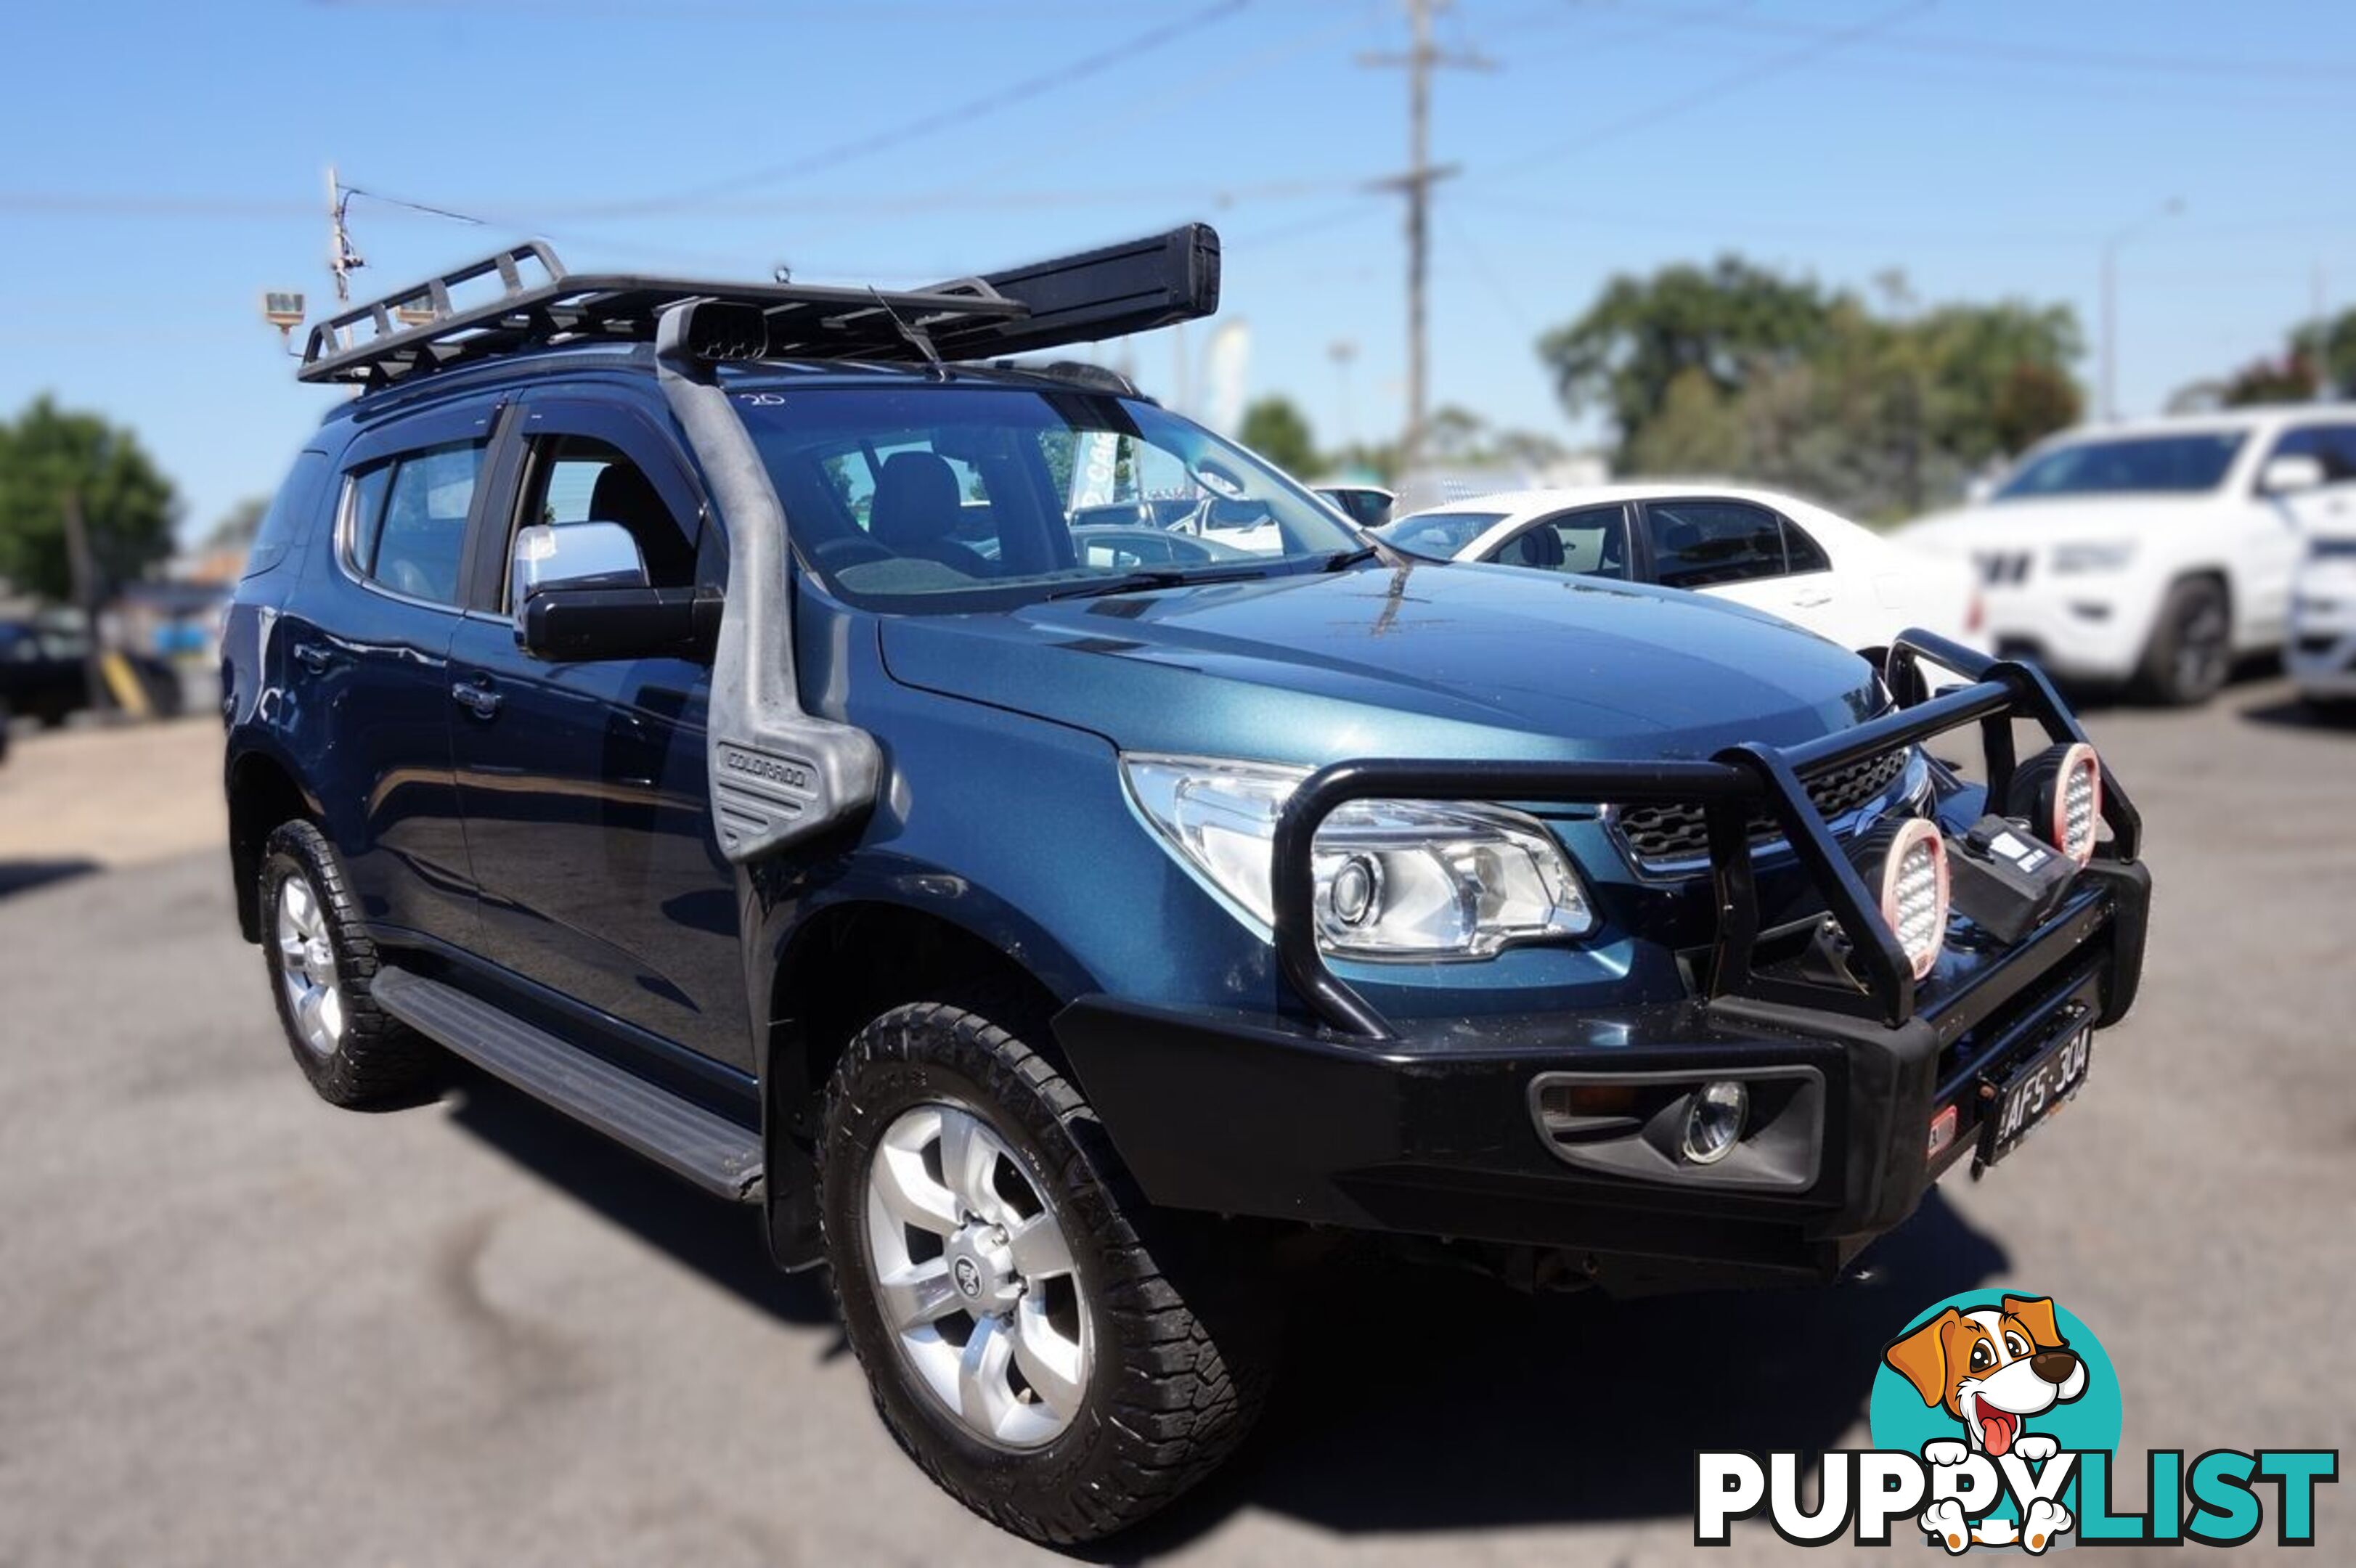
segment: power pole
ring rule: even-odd
[[[351,244],[346,220],[348,197],[338,179],[336,166],[329,165],[327,171],[327,177],[331,235],[329,262],[338,304],[348,304],[349,299],[348,273],[367,264]]]
[[[1437,67],[1489,70],[1494,63],[1477,54],[1443,52],[1431,38],[1431,18],[1451,0],[1404,0],[1410,22],[1411,46],[1406,54],[1361,55],[1360,64],[1378,68],[1404,67],[1409,86],[1409,164],[1400,174],[1376,183],[1375,189],[1398,190],[1406,196],[1408,368],[1408,406],[1398,465],[1402,473],[1412,467],[1420,452],[1427,421],[1426,295],[1429,251],[1429,207],[1431,186],[1457,173],[1455,165],[1432,165],[1429,154],[1430,74]]]
[[[1336,368],[1342,446],[1346,449],[1356,444],[1349,381],[1349,366],[1357,354],[1357,344],[1351,339],[1342,338],[1333,342],[1327,351]]]
[[[85,632],[84,677],[88,705],[94,713],[110,706],[101,665],[99,602],[100,585],[96,565],[91,551],[80,492],[70,490],[62,500],[62,518],[71,590],[76,606],[80,612]]]
[[[2117,418],[2115,380],[2117,361],[2116,254],[2127,242],[2160,221],[2179,215],[2185,209],[2181,198],[2171,197],[2144,217],[2104,236],[2101,251],[2100,298],[2102,342],[2100,362],[2099,411],[2103,422],[2115,422]]]

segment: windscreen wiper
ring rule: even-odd
[[[1111,595],[1168,588],[1260,579],[1269,575],[1265,568],[1256,565],[1245,568],[1207,571],[1176,568],[1143,569],[1102,581],[1076,583],[1052,591],[1044,596],[1048,601]]]

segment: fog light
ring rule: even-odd
[[[2082,741],[2050,747],[2017,770],[2009,792],[2008,815],[2023,819],[2065,857],[2082,867],[2092,859],[2097,840],[2103,804],[2102,768],[2094,747]]]
[[[1690,1101],[1682,1144],[1685,1159],[1696,1165],[1713,1165],[1730,1155],[1740,1140],[1750,1104],[1747,1086],[1737,1081],[1716,1081],[1707,1083]]]

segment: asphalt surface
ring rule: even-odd
[[[280,1043],[259,955],[238,942],[219,849],[128,862],[59,845],[0,902],[0,1564],[327,1565],[977,1563],[1045,1560],[935,1493],[876,1422],[817,1281],[770,1273],[751,1222],[497,1086],[461,1077],[442,1102],[375,1116],[336,1112],[312,1099]],[[2104,710],[2092,726],[2145,809],[2160,895],[2145,994],[2134,1019],[2101,1040],[2085,1095],[1986,1183],[1954,1179],[1874,1254],[1871,1278],[1826,1291],[1622,1303],[1586,1296],[1530,1302],[1472,1278],[1354,1264],[1318,1276],[1297,1312],[1286,1381],[1258,1438],[1234,1467],[1144,1536],[1095,1555],[1212,1563],[1642,1563],[1689,1555],[1692,1450],[1864,1445],[1862,1407],[1879,1348],[1918,1307],[1948,1292],[1997,1283],[2054,1295],[2101,1334],[2123,1379],[2127,1448],[2355,1445],[2356,964],[2356,731],[2307,726],[2278,684],[2257,684],[2194,716]],[[2356,1519],[2346,1482],[2319,1494],[2319,1532],[2344,1556]],[[62,755],[32,740],[6,765],[36,782]],[[1725,1557],[1788,1556],[1762,1526]]]

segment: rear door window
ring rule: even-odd
[[[487,443],[466,441],[401,455],[352,477],[348,504],[351,508],[348,563],[362,579],[404,597],[437,604],[456,604],[469,516]]]
[[[1829,559],[1818,542],[1786,517],[1782,522],[1789,574],[1830,571]]]
[[[1774,512],[1749,503],[1719,500],[1678,500],[1648,503],[1645,509],[1656,581],[1663,586],[1690,590],[1780,576],[1785,573],[1786,560],[1781,519]]]

